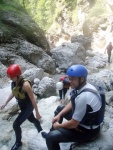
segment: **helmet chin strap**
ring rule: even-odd
[[[19,75],[17,75],[17,80],[19,80]]]
[[[81,79],[82,77],[77,78],[79,79],[79,84],[77,88],[75,89],[77,90],[81,89],[86,83],[85,77],[84,79],[81,83]]]
[[[20,81],[20,77],[21,76],[17,75],[17,79],[16,82],[18,83]]]

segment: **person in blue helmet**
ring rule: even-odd
[[[58,106],[54,113],[55,113],[55,115],[52,120],[52,128],[51,128],[49,133],[43,132],[42,131],[42,136],[46,139],[46,143],[48,150],[60,150],[60,146],[59,143],[64,142],[74,142],[86,140],[90,140],[96,137],[98,134],[100,130],[100,125],[102,122],[104,111],[100,111],[102,110],[102,102],[100,94],[98,93],[96,88],[92,85],[88,83],[87,82],[87,77],[88,73],[86,67],[82,65],[71,65],[67,70],[67,74],[69,78],[71,88],[73,89],[71,93],[71,99],[69,103],[65,106],[62,105]],[[90,89],[92,90],[87,92],[87,90],[84,92],[82,91],[86,89]],[[68,121],[63,122],[63,118],[64,118]],[[101,118],[101,122],[97,120]],[[91,92],[92,91],[94,91],[97,93]]]

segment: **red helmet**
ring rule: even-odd
[[[20,66],[16,64],[12,64],[14,65],[9,66],[7,70],[7,75],[9,78],[13,78],[17,77],[17,76],[22,74],[22,72]]]

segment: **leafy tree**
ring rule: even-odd
[[[52,23],[54,19],[55,4],[55,0],[51,1],[53,0],[19,0],[19,2],[28,12],[34,19],[37,23],[40,26],[44,29],[46,30]]]

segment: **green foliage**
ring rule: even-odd
[[[39,0],[36,7],[36,12],[34,18],[38,23],[42,28],[43,26],[43,30],[44,29],[48,28],[53,21],[53,15],[51,14],[54,14],[54,8],[53,10],[54,6],[54,2],[53,4],[52,0],[47,1],[45,0]]]
[[[72,10],[76,9],[77,4],[77,0],[65,0],[66,4],[68,9],[72,11]]]
[[[11,2],[4,0],[6,1],[1,0],[3,1],[0,0],[0,9],[1,11],[4,10],[8,12],[9,11],[15,12],[15,14],[19,14],[23,11],[25,11],[22,7],[22,6],[16,3],[12,0]],[[9,3],[9,4],[8,5],[8,3]]]
[[[33,1],[27,0],[19,0],[19,2],[27,11],[32,17],[38,25],[42,28],[46,30],[53,22],[54,18],[53,15],[54,17],[55,5],[55,0],[51,1],[53,0],[31,0]]]
[[[3,0],[0,0],[0,5],[5,3],[4,2]]]
[[[64,8],[66,8],[68,11],[68,13],[66,14],[72,23],[77,24],[78,24],[78,10],[77,5],[80,4],[82,6],[84,6],[85,1],[83,0],[15,0],[16,2],[21,4],[27,11],[39,26],[44,30],[48,30],[51,25],[56,21],[57,21],[59,17],[62,17],[63,9]],[[96,16],[101,16],[105,14],[106,12],[105,6],[101,4],[104,4],[102,3],[107,1],[105,0],[88,0],[85,2],[89,2],[91,6],[91,10],[89,7],[88,12],[89,18],[92,17],[92,18]]]
[[[71,18],[72,16],[72,23],[76,25],[79,23],[78,18],[78,11],[77,13],[78,9],[76,8],[73,12]]]
[[[106,14],[107,10],[105,8],[105,2],[104,4],[105,0],[96,0],[95,3],[95,4],[90,11],[89,16],[90,17],[102,16],[102,15]]]

